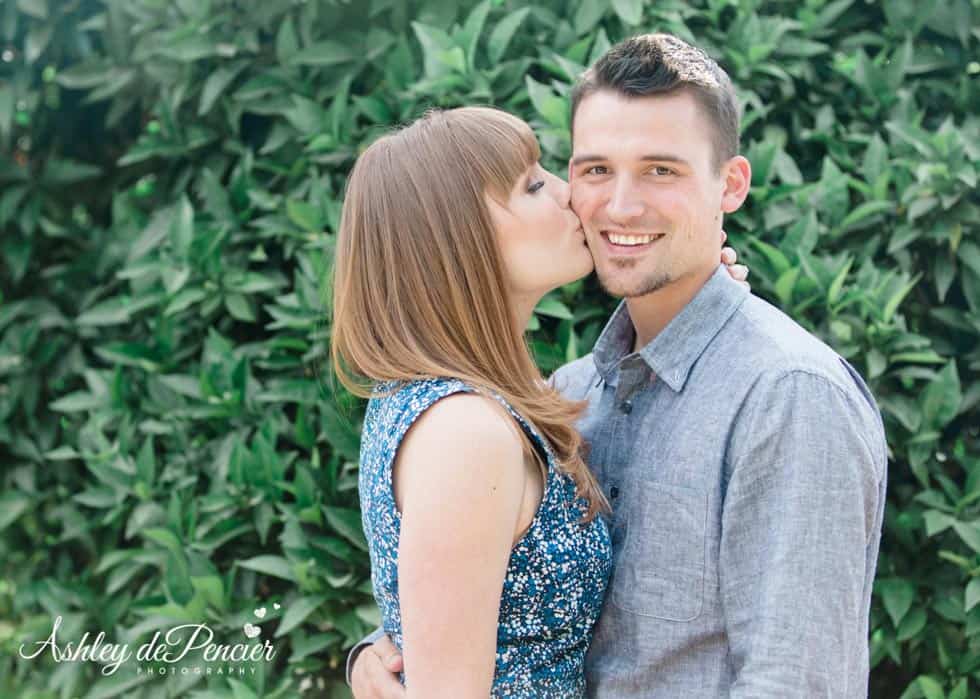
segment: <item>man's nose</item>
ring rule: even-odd
[[[644,205],[640,195],[628,180],[620,180],[616,184],[606,208],[607,217],[613,222],[619,224],[624,224],[642,215],[644,210]]]

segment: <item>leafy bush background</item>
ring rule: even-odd
[[[980,8],[976,0],[854,2],[558,0],[531,2],[212,0],[1,0],[0,10],[0,695],[34,697],[292,696],[301,691],[340,697],[344,652],[376,621],[355,492],[360,404],[333,386],[324,360],[330,326],[325,285],[346,173],[358,151],[383,131],[432,105],[495,104],[530,119],[542,138],[546,165],[561,174],[569,149],[566,97],[573,77],[612,42],[638,31],[667,30],[696,41],[729,68],[745,103],[744,148],[755,169],[751,200],[725,227],[753,272],[754,292],[772,300],[858,365],[881,400],[891,451],[889,501],[872,617],[873,697],[965,697],[980,692],[980,243],[977,199]],[[19,643],[47,637],[55,615],[63,615],[62,642],[104,629],[111,640],[143,642],[156,628],[205,621],[227,640],[242,641],[241,626],[265,603],[264,634],[280,651],[254,678],[172,677],[141,686],[130,665],[106,680],[91,665],[17,660]],[[589,279],[557,291],[540,306],[530,337],[546,371],[588,351],[612,304]]]

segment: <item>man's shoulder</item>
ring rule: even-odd
[[[862,425],[868,430],[882,431],[879,409],[869,387],[858,371],[839,353],[776,307],[757,297],[751,297],[740,309],[740,319],[733,331],[730,347],[740,354],[740,361],[750,364],[755,377],[749,394],[772,410],[778,408],[773,403],[783,398],[799,398],[802,389],[812,398],[799,404],[830,422],[839,419]],[[824,405],[817,395],[834,396],[850,409],[836,415],[827,413],[828,407],[835,402],[827,399]],[[746,353],[739,352],[739,347],[744,347]]]
[[[549,379],[549,383],[567,398],[579,400],[584,398],[598,377],[597,371],[592,352],[582,357],[566,364],[555,371]]]
[[[741,305],[735,317],[736,322],[730,325],[725,337],[725,353],[731,353],[729,359],[743,363],[761,378],[775,380],[784,375],[800,372],[821,377],[844,388],[853,383],[848,367],[839,353],[775,306],[756,296],[751,296]]]

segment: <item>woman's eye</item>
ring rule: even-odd
[[[543,180],[542,181],[538,181],[531,184],[528,188],[528,193],[534,193],[541,189],[545,184]]]

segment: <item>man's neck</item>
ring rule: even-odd
[[[633,351],[638,351],[654,339],[683,309],[697,294],[714,273],[717,267],[683,277],[671,282],[660,289],[644,296],[627,298],[626,303],[635,331],[635,337]]]

